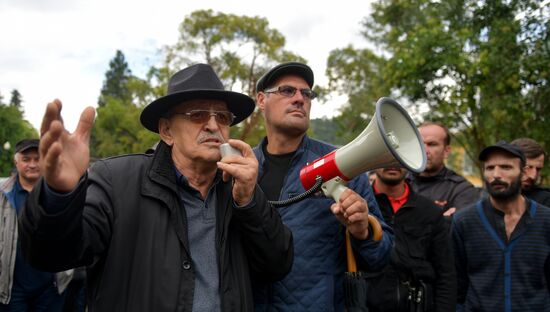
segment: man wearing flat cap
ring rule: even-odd
[[[60,294],[63,289],[57,289],[62,283],[57,277],[70,280],[70,275],[53,273],[40,271],[34,268],[24,259],[17,233],[18,232],[17,223],[18,217],[30,192],[41,176],[39,165],[39,155],[38,151],[39,139],[23,139],[15,144],[14,164],[17,171],[2,186],[0,194],[0,209],[1,213],[0,222],[0,311],[42,311],[46,309],[60,309],[63,303],[63,298]]]
[[[292,233],[284,226],[256,182],[258,164],[250,146],[240,140],[229,140],[229,127],[238,123],[250,115],[255,107],[253,100],[244,94],[224,90],[222,83],[209,64],[196,64],[180,71],[170,78],[167,95],[149,103],[140,116],[144,127],[160,135],[160,141],[153,153],[119,156],[95,162],[87,173],[89,150],[88,143],[94,117],[94,108],[85,108],[75,133],[65,131],[60,117],[61,103],[57,100],[48,104],[41,131],[40,155],[44,178],[32,192],[20,223],[26,254],[33,264],[44,269],[55,271],[71,267],[87,266],[88,311],[253,311],[251,274],[269,282],[281,279],[290,269],[293,257]],[[221,157],[219,147],[226,141],[243,154]]]
[[[284,223],[292,230],[294,239],[295,260],[291,271],[283,280],[256,288],[255,299],[257,311],[344,311],[344,297],[343,282],[346,269],[345,232],[347,226],[351,235],[351,244],[361,268],[371,271],[381,269],[389,260],[392,242],[391,230],[384,222],[365,173],[351,180],[348,184],[349,189],[343,192],[338,203],[329,198],[315,195],[293,204],[277,208]],[[311,107],[316,95],[312,89],[314,81],[313,71],[305,64],[297,62],[288,62],[277,65],[264,74],[257,84],[257,104],[264,115],[267,136],[254,150],[259,162],[259,184],[269,200],[285,200],[305,192],[299,177],[299,171],[307,164],[333,151],[336,147],[309,137],[306,133],[309,127]],[[380,241],[373,240],[368,221],[369,212],[378,219],[384,232]]]
[[[501,141],[482,150],[478,158],[483,164],[483,175],[485,186],[489,196],[474,205],[456,213],[454,217],[452,231],[456,261],[458,284],[458,304],[457,311],[550,311],[550,209],[524,197],[521,193],[521,182],[526,160],[522,150],[516,145]]]

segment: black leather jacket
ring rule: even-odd
[[[74,192],[72,201],[67,208],[56,214],[47,214],[40,204],[43,182],[39,182],[30,195],[20,221],[21,240],[28,259],[38,268],[54,271],[75,267],[87,266],[88,311],[192,311],[195,274],[189,252],[185,212],[178,194],[175,170],[167,144],[161,143],[154,154],[125,155],[96,162],[90,170],[87,177]],[[256,187],[253,203],[246,209],[234,209],[231,193],[231,182],[227,182],[217,188],[216,241],[220,279],[221,311],[253,311],[251,275],[270,281],[281,279],[290,270],[293,259],[292,233],[283,225],[278,214],[268,203],[260,188]]]

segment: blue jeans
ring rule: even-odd
[[[62,311],[64,300],[64,294],[59,295],[53,282],[48,288],[33,292],[24,291],[14,286],[12,290],[10,302],[6,305],[0,303],[0,312],[25,312],[29,311],[36,312],[58,312]]]

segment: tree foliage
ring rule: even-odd
[[[12,106],[18,107],[20,108],[23,101],[20,93],[17,89],[13,89],[11,93],[11,97],[9,105]]]
[[[519,136],[531,137],[542,143],[546,148],[550,147],[550,138],[547,134],[550,130],[550,106],[545,103],[550,91],[549,80],[550,73],[549,28],[550,6],[542,7],[539,0],[491,1],[454,0],[448,1],[381,0],[373,4],[373,14],[364,20],[364,37],[377,47],[376,58],[370,50],[351,49],[347,54],[363,55],[357,58],[356,64],[376,64],[381,87],[360,86],[364,92],[389,92],[420,109],[428,109],[424,118],[445,123],[457,133],[456,139],[465,149],[472,159],[476,159],[479,152],[483,147],[502,139],[511,140]],[[339,75],[334,80],[355,79],[354,83],[366,78],[368,71],[359,65],[353,71],[353,75]],[[334,58],[342,58],[346,53],[336,50]],[[350,100],[350,106],[360,105]],[[353,112],[353,108],[345,108]],[[348,90],[347,94],[354,95]]]
[[[155,86],[155,78],[160,75],[152,69],[145,80],[133,76],[125,60],[124,53],[117,51],[114,59],[110,62],[110,66],[106,73],[106,78],[99,98],[101,103],[97,109],[97,118],[92,133],[90,145],[92,156],[100,158],[121,154],[145,152],[149,148],[158,140],[158,136],[142,127],[139,117],[143,107],[159,95],[159,90]]]
[[[0,97],[0,176],[8,176],[13,167],[13,151],[16,143],[22,139],[33,138],[38,138],[38,133],[28,121],[24,119],[24,113],[20,105],[21,102],[17,102],[17,99],[21,99],[20,94],[17,90],[13,90],[10,104],[4,103]],[[14,102],[14,94],[16,94],[15,100]]]
[[[114,58],[110,61],[108,70],[105,74],[105,80],[102,87],[98,101],[99,108],[105,105],[107,101],[107,97],[115,98],[127,102],[131,101],[129,86],[129,81],[132,76],[130,68],[129,68],[124,55],[121,50],[117,50]]]
[[[166,57],[166,66],[172,73],[193,63],[203,62],[211,65],[222,80],[226,89],[238,91],[255,97],[255,84],[262,74],[277,63],[284,61],[305,61],[304,59],[293,53],[284,49],[285,43],[285,38],[278,30],[270,28],[268,21],[264,18],[258,17],[240,16],[232,14],[216,13],[211,10],[200,10],[192,12],[180,25],[180,36],[178,42],[172,46],[165,47]],[[265,134],[265,130],[260,113],[257,109],[249,118],[237,126],[232,128],[232,137],[244,140],[253,145],[257,143]]]

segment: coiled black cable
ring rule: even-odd
[[[315,184],[309,189],[307,190],[303,193],[291,198],[285,200],[277,201],[269,201],[267,202],[275,207],[281,207],[289,205],[300,201],[306,198],[319,190],[323,183],[323,180],[321,176],[316,176],[315,180],[316,180]]]

